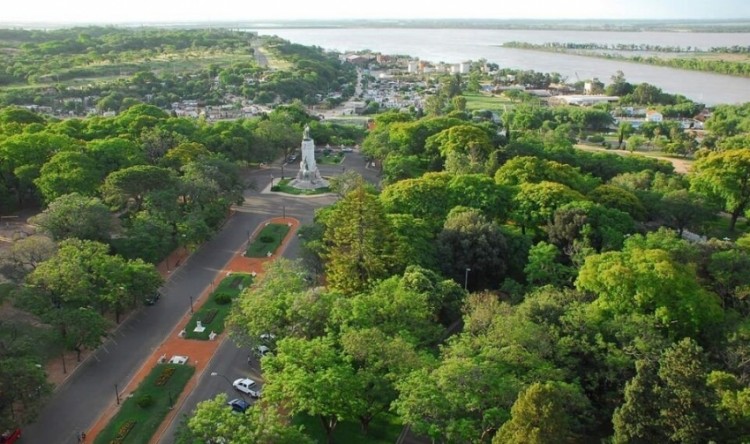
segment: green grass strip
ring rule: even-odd
[[[256,258],[267,257],[269,252],[273,254],[281,244],[284,238],[291,228],[285,224],[278,224],[274,223],[267,225],[257,234],[248,247],[246,252],[246,256]]]
[[[176,401],[196,369],[189,365],[161,364],[156,366],[140,384],[131,397],[121,393],[122,403],[119,411],[96,438],[93,443],[100,444],[120,443],[125,444],[140,444],[149,442]],[[138,405],[138,400],[145,395],[150,395],[154,403],[145,409]],[[174,368],[173,372],[161,386],[155,384],[167,368]]]
[[[222,280],[204,304],[192,316],[185,329],[185,338],[189,339],[208,340],[211,332],[218,334],[223,333],[225,326],[225,320],[229,313],[231,306],[230,302],[236,298],[242,291],[250,286],[253,282],[253,278],[250,274],[242,273],[233,273]],[[206,329],[202,332],[195,332],[194,330],[199,320]]]

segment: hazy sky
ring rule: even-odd
[[[217,21],[305,19],[382,18],[469,18],[504,19],[527,18],[535,19],[642,18],[706,19],[725,18],[750,18],[750,1],[746,0],[490,0],[455,1],[451,0],[261,0],[9,0],[5,0],[0,12],[0,22],[68,22],[91,23]]]

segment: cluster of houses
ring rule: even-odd
[[[171,109],[174,114],[179,117],[190,117],[197,118],[201,117],[210,121],[230,119],[247,118],[269,112],[270,108],[260,105],[254,104],[247,100],[239,97],[227,97],[229,103],[213,106],[208,106],[196,100],[187,100],[171,103]]]

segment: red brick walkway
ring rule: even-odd
[[[185,328],[192,315],[188,311],[170,334],[145,362],[132,379],[122,391],[122,398],[126,397],[137,388],[139,383],[145,378],[156,364],[160,357],[165,356],[167,360],[174,355],[190,356],[190,365],[196,366],[196,371],[179,398],[175,402],[175,407],[168,415],[152,438],[150,443],[157,443],[172,421],[188,395],[194,388],[219,346],[226,336],[223,334],[215,341],[190,340],[179,337],[179,332]],[[268,223],[286,223],[291,225],[291,229],[272,258],[249,258],[242,256],[247,244],[242,246],[217,274],[216,281],[220,281],[228,272],[255,272],[260,276],[263,271],[263,264],[273,260],[284,252],[291,238],[295,235],[300,224],[298,220],[289,217],[270,219],[256,228],[251,239]],[[91,443],[118,411],[118,407],[114,402],[102,413],[94,425],[87,434]],[[196,308],[200,307],[206,300],[211,290],[211,286],[207,285],[196,300]],[[170,257],[172,269],[187,258],[186,251]],[[160,265],[160,273],[166,265],[169,272],[169,259]]]

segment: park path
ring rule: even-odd
[[[126,386],[122,388],[120,397],[125,400],[158,363],[161,358],[168,359],[175,355],[189,356],[191,364],[197,369],[176,401],[174,407],[165,418],[150,442],[157,443],[168,426],[175,419],[174,417],[187,396],[193,389],[210,362],[215,352],[228,335],[222,333],[217,340],[209,341],[193,340],[182,338],[179,334],[185,327],[193,314],[187,312],[163,341],[147,359]],[[264,264],[281,256],[300,226],[300,221],[290,217],[282,218],[271,219],[259,225],[248,239],[248,243],[267,223],[282,223],[289,224],[291,228],[274,255],[269,258],[249,258],[242,255],[247,247],[247,242],[235,252],[231,259],[216,273],[216,277],[204,288],[196,302],[195,311],[207,300],[215,285],[232,272],[256,273],[258,277],[262,276]],[[87,433],[87,437],[92,443],[119,410],[119,406],[116,401],[105,409]],[[187,258],[179,255],[172,263],[177,266]],[[167,274],[171,271],[168,260],[166,266]]]

